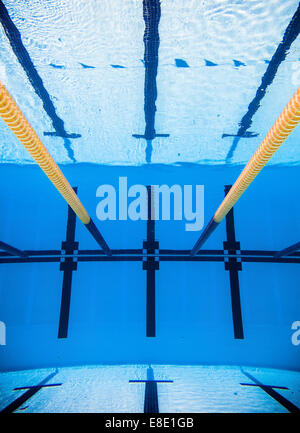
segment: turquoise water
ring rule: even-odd
[[[299,252],[280,262],[273,261],[273,253],[300,241],[299,165],[299,128],[293,132],[234,208],[234,228],[236,241],[240,242],[236,258],[242,268],[233,272],[238,281],[241,309],[241,322],[235,316],[236,287],[226,266],[229,260],[223,242],[229,239],[225,220],[204,245],[204,261],[189,261],[189,252],[202,232],[186,231],[185,221],[155,221],[155,239],[159,244],[154,253],[159,267],[155,272],[155,334],[147,337],[149,299],[147,293],[149,272],[143,267],[150,254],[143,243],[147,238],[147,221],[99,221],[96,211],[100,199],[95,194],[99,185],[111,185],[118,189],[119,177],[127,177],[128,185],[204,185],[204,225],[208,223],[224,196],[224,187],[232,184],[300,83],[299,38],[295,39],[283,57],[276,54],[299,3],[293,0],[261,2],[257,1],[162,1],[160,19],[154,14],[159,34],[159,48],[155,31],[148,45],[143,40],[149,14],[143,14],[143,1],[0,1],[0,80],[6,85],[73,187],[113,252],[114,261],[99,260],[99,246],[77,218],[74,240],[80,244],[72,253],[76,269],[72,271],[70,307],[66,338],[59,338],[64,272],[63,243],[67,237],[68,206],[4,123],[0,123],[0,199],[2,206],[0,217],[0,240],[29,253],[28,262],[0,251],[0,323],[5,324],[6,344],[0,344],[0,411],[24,393],[13,388],[36,385],[53,373],[48,383],[63,383],[58,387],[43,389],[15,411],[28,412],[139,412],[143,411],[145,385],[127,382],[134,379],[146,379],[148,365],[152,366],[155,378],[175,382],[157,385],[160,412],[284,412],[289,410],[259,387],[240,385],[249,381],[243,369],[262,383],[289,388],[278,391],[294,405],[299,407],[300,344],[295,344],[293,323],[300,321],[299,273]],[[145,85],[156,82],[157,94]],[[264,87],[266,74],[274,78]],[[244,333],[237,338],[235,326]],[[158,6],[159,2],[154,0],[145,3]],[[15,28],[9,23],[4,6]],[[77,389],[71,398],[69,390]],[[250,127],[245,126],[250,115]]]

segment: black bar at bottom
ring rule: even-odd
[[[110,249],[104,239],[97,227],[95,225],[91,218],[89,223],[85,225],[96,241],[101,247],[108,256],[111,256],[112,254],[111,250]]]

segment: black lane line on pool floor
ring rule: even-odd
[[[47,382],[53,378],[58,372],[58,370],[57,370],[49,375],[37,385],[20,387],[14,388],[14,391],[25,389],[29,389],[27,391],[3,409],[0,412],[8,414],[13,412],[19,408],[34,395],[38,392],[43,388],[53,387],[60,386],[63,384],[61,383],[51,384],[47,384]]]
[[[254,377],[249,373],[248,373],[241,368],[242,373],[247,377],[255,383],[251,386],[255,386],[255,385],[259,387],[271,397],[275,400],[290,412],[293,413],[300,413],[300,409],[279,393],[271,386],[262,384],[259,380]],[[279,389],[287,390],[289,388],[283,387],[275,387]],[[248,384],[242,384],[241,382],[241,385],[250,385]]]
[[[146,256],[149,254],[155,254],[159,249],[159,243],[155,239],[155,220],[151,218],[154,217],[154,200],[153,187],[147,185],[148,209],[147,232],[147,241],[143,241],[143,249],[145,257],[143,257],[143,270],[147,270],[146,315],[146,337],[156,337],[156,310],[155,299],[156,295],[155,278],[155,271],[159,270],[159,262],[157,257]]]
[[[35,92],[41,100],[45,111],[51,120],[54,128],[56,132],[45,132],[44,135],[57,136],[62,137],[64,141],[64,145],[70,159],[74,162],[76,162],[71,144],[70,138],[78,138],[82,135],[73,133],[69,134],[65,131],[64,121],[57,115],[56,110],[49,94],[44,85],[43,81],[37,71],[22,41],[21,34],[10,17],[8,12],[2,1],[0,0],[0,20],[11,47],[19,62],[26,74]]]
[[[286,29],[282,40],[278,46],[262,78],[261,83],[257,90],[254,98],[249,104],[247,113],[244,115],[239,124],[239,129],[234,139],[231,147],[226,157],[226,162],[229,162],[232,158],[241,138],[250,138],[258,135],[247,131],[252,125],[252,118],[259,108],[262,100],[266,93],[268,87],[273,81],[280,65],[286,58],[286,56],[292,44],[300,33],[300,3],[288,26]],[[223,138],[231,134],[223,134],[222,138]]]
[[[147,369],[147,380],[129,380],[129,383],[145,383],[145,387],[144,408],[144,413],[159,413],[158,392],[157,387],[157,383],[173,383],[173,380],[155,380],[153,370],[150,365]]]
[[[155,128],[156,98],[157,100],[157,82],[156,84],[158,65],[158,53],[160,41],[158,28],[161,15],[161,11],[160,0],[143,0],[143,16],[145,23],[145,29],[143,38],[145,47],[144,54],[145,77],[144,90],[144,102],[145,124],[145,130],[144,135],[136,134],[131,135],[135,138],[141,138],[145,139],[147,143],[146,152],[146,162],[151,164],[152,150],[152,141],[157,137],[169,137],[169,134],[157,134]]]
[[[242,270],[242,265],[241,260],[234,257],[225,258],[224,257],[225,265],[225,270],[229,271],[231,296],[232,312],[234,331],[234,339],[244,339],[243,323],[242,316],[241,303],[240,296],[239,277],[238,272]],[[240,242],[236,241],[235,231],[234,216],[233,207],[226,216],[226,225],[227,241],[223,242],[224,252],[228,252],[228,254],[238,254],[240,251]],[[225,196],[227,195],[232,185],[225,185]]]
[[[74,257],[67,257],[60,260],[60,270],[63,271],[63,281],[61,301],[60,316],[59,323],[58,338],[67,338],[68,334],[68,330],[70,307],[71,298],[72,278],[73,272],[77,270],[77,258],[75,262]],[[66,241],[62,242],[62,250],[66,254],[74,254],[78,253],[78,249],[79,243],[75,241],[76,219],[76,214],[69,205],[68,208],[68,214],[66,236]],[[73,187],[76,194],[77,194],[77,187]]]

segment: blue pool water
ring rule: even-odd
[[[258,387],[252,386],[254,382],[246,376],[244,372],[262,383],[273,385],[279,394],[289,401],[293,405],[299,405],[300,400],[299,385],[299,375],[295,372],[270,369],[250,368],[242,370],[238,367],[211,366],[161,365],[156,365],[152,367],[156,380],[162,380],[157,385],[159,410],[164,413],[225,412],[264,412],[285,413],[290,411],[272,398]],[[17,413],[60,412],[114,412],[121,413],[144,412],[145,388],[145,383],[130,382],[130,380],[146,380],[148,365],[138,365],[100,366],[85,366],[78,368],[72,368],[28,370],[19,372],[3,373],[1,380],[1,393],[0,410],[5,408],[23,394],[25,390],[14,390],[14,388],[36,385],[48,378],[47,384],[56,386],[44,387],[28,401],[23,403],[16,411]],[[280,389],[283,385],[286,389]]]
[[[66,203],[1,119],[0,129],[0,202],[0,240],[28,253],[29,259],[16,258],[0,250],[0,409],[21,412],[144,412],[146,384],[129,380],[146,380],[151,373],[157,382],[157,409],[161,412],[292,412],[300,409],[300,337],[294,336],[300,324],[299,269],[300,251],[275,261],[274,253],[300,241],[299,164],[300,150],[299,143],[300,131],[297,127],[235,206],[233,214],[220,224],[194,261],[189,253],[202,231],[186,231],[186,220],[155,221],[152,226],[146,220],[98,220],[98,185],[111,185],[118,191],[119,177],[127,177],[128,187],[135,185],[204,185],[204,225],[208,223],[224,196],[224,188],[231,186],[300,83],[299,39],[300,11],[296,0],[242,1],[121,0],[106,1],[5,1],[0,1],[0,81],[7,87],[78,195],[114,254],[108,260],[79,219],[72,223]],[[42,384],[47,385],[27,399],[22,397],[28,387]],[[272,385],[279,395],[269,395],[261,385]],[[148,248],[144,241],[159,242]],[[239,242],[229,248],[224,242]]]

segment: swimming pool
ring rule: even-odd
[[[107,256],[3,121],[0,126],[1,241],[26,254],[26,258],[0,250],[0,314],[1,330],[0,361],[0,410],[29,412],[82,411],[111,412],[144,412],[147,384],[128,382],[132,380],[146,380],[149,374],[157,380],[172,381],[157,384],[150,412],[265,412],[296,411],[300,406],[300,341],[299,252],[294,251],[279,258],[274,254],[300,241],[298,186],[299,182],[299,129],[295,129],[194,258],[189,254],[202,231],[273,124],[300,84],[299,38],[300,12],[297,0],[260,2],[255,0],[239,1],[122,0],[107,1],[8,1],[0,1],[0,80],[11,94],[81,200],[113,254]],[[148,210],[159,206],[149,186],[177,186],[183,218],[176,218],[175,194],[169,197],[170,217],[152,220]],[[189,230],[185,201],[189,185],[194,195],[196,185],[203,187],[199,199],[201,228]],[[144,186],[147,197],[146,218],[129,216],[136,186]],[[100,185],[116,196],[115,212],[101,204]],[[29,399],[21,398],[27,386],[36,386],[46,380],[45,384],[62,384],[40,390]],[[273,385],[286,401],[269,395],[261,385]],[[126,179],[126,208],[121,205],[120,179]],[[69,399],[71,386],[89,397]],[[99,206],[114,217],[101,220]],[[190,208],[195,210],[197,196],[193,195]],[[100,397],[96,389],[105,387]],[[141,211],[142,203],[134,211]]]

